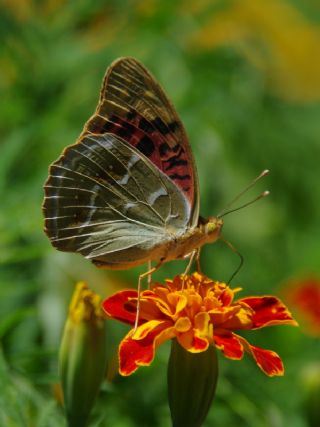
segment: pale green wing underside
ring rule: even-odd
[[[94,261],[104,263],[110,267],[119,268],[123,265],[137,265],[149,259],[160,259],[167,242],[184,233],[190,218],[190,207],[184,195],[170,179],[150,162],[145,156],[120,138],[111,133],[97,136],[86,136],[78,143],[67,148],[60,158],[51,166],[49,177],[45,185],[44,213],[46,218],[45,229],[53,245],[59,250],[77,252]]]

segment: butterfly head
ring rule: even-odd
[[[204,219],[200,217],[199,221],[199,225],[202,229],[202,233],[207,236],[207,241],[209,242],[213,242],[217,240],[220,236],[221,231],[223,224],[223,219],[215,217],[210,217],[206,219]]]

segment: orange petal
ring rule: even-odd
[[[285,305],[277,298],[273,296],[266,296],[262,297],[253,297],[243,298],[237,302],[242,302],[248,305],[252,308],[254,312],[252,316],[253,326],[252,324],[252,329],[262,328],[262,327],[274,325],[284,324],[297,326],[297,322],[293,318],[291,314]]]
[[[136,310],[138,294],[136,290],[131,289],[118,292],[105,300],[102,305],[105,312],[111,318],[121,321],[125,323],[134,324],[136,317]],[[139,324],[152,319],[160,319],[164,317],[157,303],[157,298],[154,297],[155,294],[151,291],[143,291],[140,296],[140,301]]]
[[[160,299],[153,297],[155,296],[149,296],[145,297],[144,291],[140,297],[140,306],[139,319],[141,318],[147,320],[158,319],[162,319],[164,318],[163,314],[166,310],[166,308],[163,308],[163,301],[159,300]]]
[[[159,299],[166,301],[167,300],[167,296],[170,292],[170,291],[167,286],[165,286],[161,285],[157,283],[152,286],[152,288],[153,292],[157,295]]]
[[[186,332],[190,330],[192,326],[190,319],[187,317],[181,317],[176,321],[175,325],[175,328],[178,333],[182,333]]]
[[[148,290],[141,293],[142,298],[148,301],[152,301],[162,313],[171,318],[184,309],[187,303],[187,298],[179,292],[169,292],[167,288],[164,289],[162,286],[153,286],[153,291]]]
[[[214,336],[214,341],[215,345],[218,349],[222,351],[225,356],[230,359],[238,360],[242,359],[244,352],[243,347],[239,339],[239,337],[232,333],[225,332],[221,334],[219,334],[216,332]]]
[[[232,303],[234,296],[234,290],[233,290],[228,287],[222,292],[222,293],[220,297],[221,303],[222,301],[223,306],[228,306]]]
[[[264,349],[250,345],[244,338],[238,337],[244,345],[245,350],[251,354],[262,371],[267,375],[271,377],[274,376],[284,376],[284,367],[281,359],[278,354],[273,351]]]
[[[147,322],[146,322],[141,325],[137,327],[136,331],[132,334],[131,333],[131,338],[134,340],[141,340],[143,339],[153,331],[153,330],[158,329],[162,330],[171,326],[172,326],[172,322],[168,321],[160,320],[151,320]]]
[[[174,314],[180,313],[186,306],[188,301],[186,296],[184,295],[180,292],[173,292],[168,294],[168,302],[170,303],[171,307],[174,307],[175,309],[173,313]]]
[[[252,316],[253,310],[245,304],[242,305],[238,303],[237,304],[229,307],[226,307],[222,313],[210,312],[211,319],[213,324],[217,327],[224,329],[230,330],[243,329],[252,329]]]
[[[154,347],[153,345],[154,337],[151,333],[148,337],[143,340],[139,341],[134,340],[129,336],[122,341],[119,348],[119,370],[121,375],[127,376],[133,373],[140,366],[146,366],[150,364],[154,358]]]
[[[161,287],[159,287],[154,289],[154,291],[149,290],[143,291],[141,295],[143,299],[149,302],[153,305],[158,308],[158,310],[167,315],[171,317],[172,317],[173,314],[171,310],[170,306],[167,302],[167,297],[168,291],[167,293],[163,292]]]
[[[269,376],[284,376],[284,367],[281,359],[276,352],[259,348],[258,347],[250,346],[251,352],[259,367]]]
[[[209,324],[210,320],[209,314],[205,312],[200,312],[195,316],[194,321],[194,327],[192,327],[192,323],[188,317],[181,318],[176,322],[175,326],[177,333],[177,339],[181,346],[185,348],[188,352],[197,353],[207,350],[211,338],[212,339],[212,325]]]
[[[202,352],[208,349],[209,343],[208,339],[203,338],[196,336],[194,330],[189,330],[191,331],[177,335],[177,339],[180,345],[186,349],[188,351],[192,353],[197,353]]]
[[[126,304],[131,300],[138,297],[138,294],[136,290],[125,290],[116,293],[110,297],[103,301],[102,305],[103,309],[107,315],[113,318],[125,323],[134,324],[136,316],[136,310],[135,307],[132,311],[128,310],[128,305],[126,308]],[[141,316],[138,317],[141,319]]]
[[[192,347],[188,348],[191,353],[197,353],[202,352],[207,350],[209,346],[209,342],[208,339],[199,337],[195,335],[193,340]]]
[[[119,371],[121,375],[128,376],[137,370],[139,366],[149,366],[154,358],[156,348],[164,341],[173,337],[174,333],[173,327],[167,328],[164,324],[153,330],[147,335],[143,339],[135,340],[132,337],[132,331],[130,331],[121,343],[119,349]]]
[[[187,302],[188,310],[190,314],[188,314],[192,317],[197,313],[198,313],[201,308],[202,304],[203,306],[203,301],[201,296],[197,293],[194,293],[188,292]]]
[[[195,332],[196,336],[212,340],[213,332],[212,334],[213,326],[210,322],[210,317],[208,313],[206,312],[198,312],[194,318],[194,324]]]
[[[197,352],[207,350],[209,344],[213,342],[213,326],[210,322],[210,317],[208,313],[204,312],[200,312],[195,316],[194,321],[194,336],[193,349],[188,351]]]
[[[310,277],[290,282],[285,286],[284,295],[286,299],[295,310],[301,321],[301,325],[305,333],[312,336],[320,337],[320,280],[316,277]]]

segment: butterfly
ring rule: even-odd
[[[76,143],[67,147],[58,159],[50,166],[48,178],[44,186],[45,194],[43,209],[45,220],[45,231],[54,247],[61,251],[76,252],[91,260],[98,267],[116,269],[126,269],[156,260],[158,265],[171,260],[198,256],[201,245],[216,241],[220,236],[223,220],[217,217],[203,218],[199,216],[199,186],[195,163],[185,130],[174,107],[157,81],[139,61],[129,56],[115,60],[107,70],[104,78],[99,102],[96,111],[86,124]]]

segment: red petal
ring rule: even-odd
[[[155,354],[155,350],[161,343],[167,339],[171,339],[174,335],[172,330],[173,328],[168,327],[168,322],[165,322],[161,325],[153,330],[146,336],[142,339],[136,340],[132,339],[132,331],[130,331],[121,343],[119,349],[119,370],[121,375],[128,376],[137,370],[139,366],[146,366],[150,365],[154,358]]]
[[[228,286],[222,293],[220,296],[220,301],[221,299],[222,304],[224,307],[229,306],[232,302],[234,297],[234,293]]]
[[[132,339],[128,335],[121,343],[119,349],[119,353],[120,365],[119,370],[121,375],[127,376],[131,374],[136,371],[139,366],[145,365],[149,365],[152,361],[154,357],[155,350],[153,345],[155,333],[149,335],[142,340],[137,341]]]
[[[286,286],[285,293],[286,300],[296,309],[301,316],[302,324],[305,333],[320,337],[320,279],[310,277],[295,283],[290,283]]]
[[[316,319],[316,317],[320,320],[320,280],[312,277],[307,279],[296,282],[288,285],[286,291],[286,298],[293,304],[299,308],[306,311],[310,313],[314,313]]]
[[[244,352],[243,346],[242,345],[240,341],[236,335],[232,333],[227,333],[229,334],[215,334],[214,337],[214,341],[217,348],[221,350],[226,357],[231,359],[238,360],[242,359]]]
[[[113,318],[129,324],[134,324],[136,316],[136,311],[135,307],[132,312],[127,309],[130,307],[125,305],[133,298],[137,298],[138,294],[136,290],[125,290],[116,293],[110,297],[103,301],[102,306],[107,315]]]
[[[278,354],[270,350],[262,349],[258,347],[252,346],[249,343],[251,353],[255,360],[257,364],[266,375],[271,376],[280,376],[284,375],[284,367],[281,359]]]
[[[179,343],[186,350],[192,353],[198,353],[207,350],[209,343],[208,339],[199,337],[195,335],[193,330],[189,331],[176,336]]]
[[[209,346],[209,342],[207,339],[199,337],[195,335],[194,337],[193,344],[193,351],[189,350],[189,351],[197,353],[198,352],[206,351]]]
[[[296,321],[295,321],[285,305],[278,298],[271,296],[265,296],[263,297],[250,297],[239,300],[236,302],[242,302],[250,306],[254,311],[252,318],[253,325],[252,328],[253,329],[261,328],[267,326],[283,324],[292,325],[297,325]]]
[[[270,376],[282,376],[284,373],[284,367],[281,359],[278,354],[273,351],[264,349],[250,345],[244,338],[239,336],[238,338],[240,339],[246,351],[250,353],[253,357],[260,368],[266,375]]]

